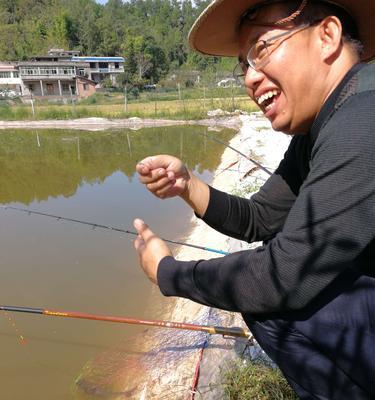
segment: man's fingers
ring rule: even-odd
[[[148,174],[150,170],[150,168],[145,163],[141,162],[138,162],[136,166],[136,171],[140,174]]]
[[[147,174],[148,172],[149,171],[161,168],[163,169],[167,169],[170,165],[173,158],[173,157],[166,155],[160,155],[156,156],[153,156],[147,157],[137,163],[136,168],[137,172],[143,174],[143,173]]]
[[[134,241],[134,246],[137,252],[140,253],[141,253],[144,248],[145,243],[143,239],[139,234]]]
[[[165,177],[153,183],[149,183],[146,185],[148,190],[156,194],[160,191],[164,189],[166,187],[171,187],[177,181],[173,180],[172,181],[167,177]]]
[[[138,234],[144,242],[148,241],[149,240],[154,237],[155,237],[154,233],[152,232],[146,223],[142,220],[137,218],[137,219],[134,220],[133,225],[135,229],[136,229]],[[136,241],[138,239],[137,237]]]
[[[173,194],[171,191],[171,190],[177,181],[171,181],[162,187],[157,190],[156,189],[153,193],[158,197],[162,199],[166,198],[167,197],[173,196]]]
[[[164,177],[169,177],[170,173],[169,175],[166,170],[162,168],[157,168],[159,169],[152,170],[148,170],[148,174],[143,174],[139,173],[139,180],[144,184],[155,182]]]

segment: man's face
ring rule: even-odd
[[[245,79],[245,84],[248,95],[256,102],[272,124],[273,129],[292,134],[303,134],[308,132],[323,102],[321,90],[324,79],[317,37],[317,26],[311,26],[304,29],[291,31],[289,35],[283,36],[268,47],[270,55],[268,62],[257,71],[249,67]],[[286,29],[254,25],[244,22],[240,32],[240,60],[245,60],[250,47],[260,40],[266,40],[289,30]],[[263,21],[275,21],[285,17],[280,5],[274,5],[263,8],[256,19]]]

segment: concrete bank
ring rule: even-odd
[[[270,123],[260,113],[254,113],[249,116],[245,116],[241,118],[243,125],[239,133],[234,139],[231,145],[258,162],[269,170],[274,171],[277,167],[290,142],[290,137],[272,130]],[[200,379],[197,388],[196,399],[214,400],[223,399],[222,377],[226,370],[231,367],[232,362],[240,359],[249,343],[242,339],[230,340],[220,337],[211,337],[207,348],[202,358]],[[248,198],[262,186],[269,176],[263,171],[258,168],[250,161],[238,155],[233,156],[227,148],[222,157],[222,164],[224,168],[236,161],[235,168],[223,171],[220,166],[212,185],[216,188]],[[261,243],[250,244],[231,238],[227,238],[227,251],[232,252],[258,247]],[[232,324],[246,328],[239,314],[216,310],[215,312],[221,315],[226,325]],[[255,342],[250,351],[251,356],[255,356],[263,352]]]
[[[195,341],[190,343],[188,351],[174,363],[169,362],[160,363],[160,368],[149,376],[143,387],[140,399],[192,399],[217,400],[223,398],[222,375],[224,370],[229,368],[232,361],[240,358],[247,344],[247,339],[236,339],[202,334],[191,339]],[[238,116],[242,128],[229,144],[254,159],[272,171],[277,167],[289,143],[290,138],[285,135],[273,131],[268,121],[257,112],[247,116]],[[227,147],[222,156],[220,164],[215,174],[212,184],[217,189],[242,195],[248,197],[260,187],[268,177],[266,173],[258,168],[254,168],[254,164]],[[239,314],[221,311],[203,306],[185,299],[178,299],[170,315],[166,315],[166,319],[174,321],[193,322],[210,325],[246,328]],[[192,214],[191,223],[193,227],[190,235],[183,240],[193,243],[197,242],[203,243],[207,246],[232,252],[250,248],[249,244],[222,235],[206,225]],[[175,257],[182,260],[203,259],[213,256],[205,252],[185,247],[179,249]],[[252,351],[259,352],[259,347],[255,347]],[[260,243],[255,243],[250,246],[255,248]],[[177,341],[175,350],[179,348]]]

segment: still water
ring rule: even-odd
[[[168,127],[134,131],[128,130],[95,132],[60,130],[9,130],[0,132],[0,205],[10,205],[81,220],[133,230],[132,222],[135,217],[141,217],[161,236],[175,240],[183,240],[190,227],[191,212],[179,199],[159,200],[152,196],[139,183],[134,171],[136,162],[150,154],[165,153],[176,155],[206,181],[210,181],[223,151],[223,146],[202,135],[208,129],[203,127]],[[101,229],[44,217],[0,209],[0,275],[1,289],[0,304],[66,310],[140,318],[160,319],[171,304],[171,300],[164,299],[140,271],[132,244],[133,237]],[[128,356],[136,354],[144,333],[144,328],[100,322],[50,317],[27,314],[13,314],[0,311],[0,399],[13,400],[39,400],[113,398],[104,396],[94,384],[110,387],[114,379],[123,379],[116,372],[131,370],[124,364]],[[228,142],[236,132],[230,130],[213,133],[222,140]],[[94,376],[91,386],[78,385],[81,376]],[[196,243],[202,245],[215,247],[213,243]]]

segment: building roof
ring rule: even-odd
[[[122,57],[105,57],[87,56],[75,56],[70,59],[73,61],[77,61],[96,62],[123,62],[126,60]]]
[[[95,86],[98,83],[88,78],[83,76],[77,75],[76,78],[79,81],[81,81],[89,83]]]
[[[0,70],[3,71],[14,71],[16,69],[16,65],[18,65],[14,62],[12,62],[0,61]]]
[[[71,60],[71,55],[62,56],[52,55],[45,55],[41,56],[34,56],[28,59],[31,61],[39,61],[52,60],[52,61],[57,59],[58,61],[65,60]]]
[[[32,67],[45,66],[49,67],[58,66],[64,67],[62,66],[77,67],[83,67],[88,68],[90,63],[86,62],[79,62],[79,63],[68,60],[64,61],[22,61],[18,62],[18,66],[25,67],[29,66]]]
[[[49,49],[48,53],[49,55],[58,56],[77,56],[81,53],[80,52],[79,50],[71,50],[59,49],[55,49],[51,48],[53,49]]]

